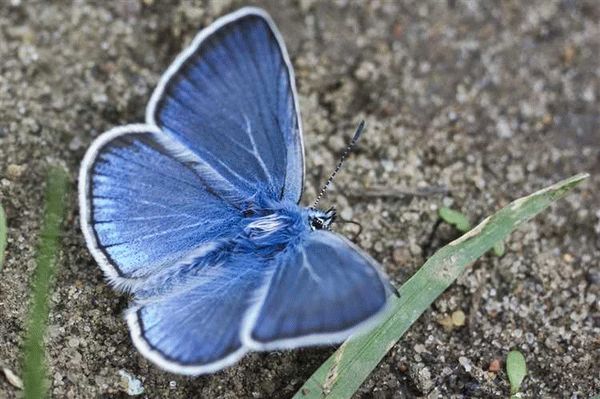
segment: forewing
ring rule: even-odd
[[[144,125],[130,125],[107,132],[94,142],[83,161],[79,178],[80,207],[82,227],[89,249],[112,283],[122,289],[134,289],[136,283],[186,257],[192,252],[196,254],[213,245],[214,241],[220,238],[230,238],[239,228],[240,212],[236,207],[240,202],[233,187],[217,173],[176,142],[166,138],[156,127]]]
[[[378,269],[377,263],[348,240],[336,234],[326,231],[316,231],[309,234],[306,240],[289,253],[285,254],[273,274],[269,283],[264,286],[259,304],[248,313],[243,338],[248,346],[255,349],[293,348],[299,346],[325,344],[339,342],[376,320],[376,316],[382,313],[391,292],[388,280]]]
[[[218,20],[198,34],[191,45],[173,63],[162,78],[149,103],[146,116],[148,123],[157,125],[176,138],[242,191],[250,196],[260,190],[274,199],[284,199],[298,202],[301,198],[304,171],[302,139],[293,72],[283,41],[270,17],[260,9],[244,8]]]
[[[227,259],[221,263],[206,265],[202,259],[197,260],[198,264],[180,265],[192,271],[196,265],[203,271],[195,276],[189,275],[179,286],[163,295],[147,300],[136,301],[128,313],[128,322],[134,343],[141,353],[161,367],[172,372],[195,375],[216,371],[235,362],[247,351],[242,342],[240,336],[244,315],[256,302],[254,291],[261,285],[269,271],[265,263],[256,261],[256,257],[246,255]]]

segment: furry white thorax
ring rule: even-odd
[[[264,238],[280,230],[289,223],[289,217],[277,213],[273,213],[259,218],[251,222],[246,226],[245,231],[248,236],[253,237],[259,238]]]

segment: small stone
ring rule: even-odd
[[[533,333],[527,332],[525,335],[525,339],[528,344],[531,345],[535,342],[535,337]]]
[[[523,334],[523,331],[520,329],[518,328],[514,330],[513,329],[512,336],[515,338],[521,338]]]
[[[385,391],[380,390],[376,390],[378,391],[373,392],[373,398],[376,399],[386,399],[386,395]]]
[[[77,366],[77,365],[81,365],[83,362],[83,357],[80,352],[76,351],[75,351],[70,355],[71,364]]]
[[[518,164],[513,164],[508,166],[507,170],[507,174],[506,176],[510,182],[515,183],[516,183],[520,182],[524,180],[524,172],[522,166]]]
[[[455,326],[459,327],[464,325],[465,323],[465,317],[466,319],[464,312],[460,310],[458,310],[453,312],[451,317],[452,323]]]
[[[306,12],[310,10],[314,6],[315,0],[300,0],[299,3],[300,7],[303,12]]]
[[[261,383],[261,391],[266,392],[270,398],[277,388],[273,380],[271,379],[267,379]]]
[[[443,326],[446,331],[450,331],[453,330],[454,326],[454,324],[451,316],[446,316],[438,320],[438,323]]]
[[[411,254],[414,256],[418,256],[422,254],[422,248],[415,242],[411,242],[409,247],[410,249]]]
[[[499,372],[501,369],[501,363],[499,359],[493,359],[490,363],[488,369],[488,371],[495,373]]]
[[[2,368],[2,370],[8,382],[13,386],[19,389],[23,389],[23,383],[20,377],[19,377],[11,370],[7,368]]]
[[[563,50],[563,52],[562,57],[565,64],[568,65],[572,64],[573,60],[575,59],[576,53],[576,49],[571,45],[567,45]]]
[[[442,396],[438,388],[439,387],[435,387],[431,392],[430,391],[426,398],[429,399],[438,399],[442,397]]]
[[[74,151],[75,151],[82,147],[83,143],[80,137],[79,136],[75,136],[69,143],[68,146],[69,150]]]
[[[572,263],[574,261],[574,257],[570,254],[569,253],[565,253],[564,255],[563,253],[563,260],[568,263]]]
[[[395,264],[399,266],[403,266],[404,265],[410,261],[411,257],[410,251],[406,247],[402,246],[402,247],[395,247],[392,253],[392,258]]]
[[[353,210],[349,207],[345,207],[340,213],[340,215],[343,219],[347,220],[351,220],[353,216]]]
[[[413,382],[419,391],[424,394],[430,391],[433,386],[433,382],[431,378],[431,373],[429,369],[422,363],[415,363],[410,365],[409,374]]]
[[[586,280],[587,280],[589,284],[597,285],[600,284],[600,272],[594,271],[588,271],[590,272],[586,273]]]
[[[506,119],[501,119],[497,122],[496,127],[498,137],[503,138],[510,138],[514,135],[513,134],[511,127],[509,123]]]
[[[473,366],[471,361],[467,358],[463,356],[462,356],[458,358],[459,362],[466,372],[468,373],[472,370]]]
[[[26,165],[9,164],[6,169],[6,177],[11,180],[15,180],[22,176],[23,173],[26,169]]]
[[[555,338],[553,337],[547,337],[544,342],[545,346],[550,349],[554,350],[558,350],[559,346],[559,345]]]
[[[120,385],[123,389],[129,396],[135,396],[140,395],[144,393],[144,389],[140,380],[126,371],[122,369],[118,371],[121,376]]]

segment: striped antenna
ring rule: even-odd
[[[322,198],[325,194],[329,186],[332,182],[342,165],[348,155],[360,137],[365,127],[365,121],[361,120],[357,128],[351,141],[343,152],[337,165],[333,172],[329,177],[324,185],[321,189],[312,207],[312,208],[316,208],[316,207]]]

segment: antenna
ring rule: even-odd
[[[365,121],[361,120],[356,130],[352,139],[346,148],[343,152],[338,163],[336,167],[332,173],[329,177],[317,196],[312,208],[316,208],[317,205],[325,194],[329,186],[332,182],[342,165],[348,155],[360,137],[365,127]]]

